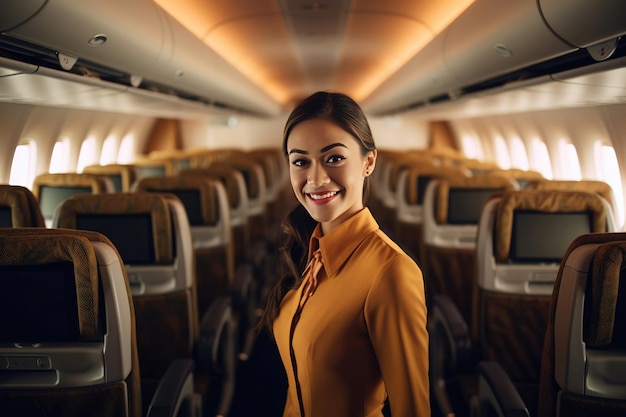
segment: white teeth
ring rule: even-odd
[[[321,194],[309,194],[309,196],[313,199],[319,200],[332,197],[333,196],[337,194],[337,192],[327,192],[329,193]]]

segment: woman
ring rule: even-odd
[[[393,417],[430,417],[428,374],[428,342],[423,277],[415,262],[382,232],[364,202],[377,153],[368,122],[359,106],[350,97],[337,93],[318,92],[301,102],[292,112],[285,126],[283,149],[288,160],[291,184],[299,204],[285,220],[286,237],[281,253],[286,269],[269,298],[263,321],[273,332],[286,372],[289,386],[283,417],[344,417],[381,416],[387,395]]]

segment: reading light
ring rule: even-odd
[[[89,39],[88,44],[91,46],[99,46],[107,42],[108,39],[106,35],[102,34],[98,34]]]

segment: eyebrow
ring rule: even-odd
[[[341,143],[334,143],[324,147],[320,150],[320,153],[324,153],[336,147],[343,147],[347,149],[347,146]],[[293,149],[289,151],[289,154],[296,153],[303,154],[307,154],[310,152],[303,150],[297,149]]]

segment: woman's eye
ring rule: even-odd
[[[341,161],[345,159],[343,156],[339,155],[332,155],[334,156],[329,157],[327,161],[329,163],[336,163]]]
[[[293,165],[297,167],[302,167],[306,165],[307,161],[302,159],[296,159],[291,162],[292,164]]]

